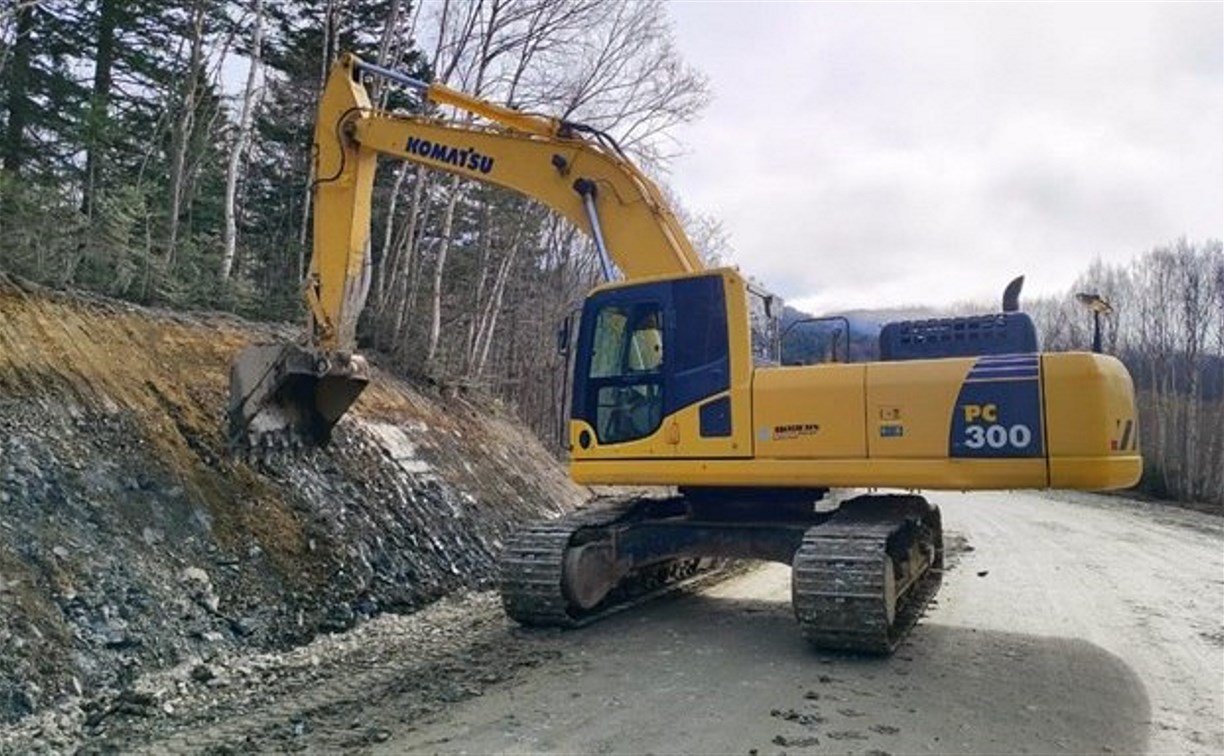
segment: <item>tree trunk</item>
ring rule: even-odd
[[[480,258],[477,265],[478,272],[478,280],[473,292],[472,300],[467,309],[469,314],[468,323],[468,330],[464,352],[463,369],[466,376],[470,378],[474,376],[474,367],[477,355],[478,323],[482,318],[478,315],[484,310],[485,292],[489,277],[489,261],[493,253],[492,211],[493,203],[485,201],[481,221]]]
[[[340,23],[338,6],[335,0],[329,0],[324,10],[323,36],[318,79],[317,94],[321,98],[331,66],[335,58],[336,39]],[[309,236],[315,174],[315,162],[313,156],[313,147],[308,160],[308,169],[305,183],[303,187],[302,212],[300,220],[298,237],[299,249],[297,265],[297,277],[299,281],[304,281],[307,269],[308,256],[306,243]]]
[[[88,133],[85,178],[82,194],[81,210],[87,217],[92,218],[97,191],[100,183],[105,155],[108,147],[105,135],[108,129],[109,105],[112,83],[112,73],[115,60],[115,37],[121,5],[120,0],[101,0],[99,8],[99,22],[96,42],[95,67],[88,121]]]
[[[381,254],[379,258],[379,266],[375,273],[375,284],[374,299],[376,311],[381,314],[386,306],[385,298],[388,290],[387,281],[394,271],[394,262],[395,238],[394,234],[396,210],[401,189],[407,174],[409,163],[405,161],[398,166],[389,199]]]
[[[193,127],[200,72],[203,56],[205,11],[203,1],[197,0],[192,9],[192,14],[189,64],[181,114],[176,127],[171,172],[171,202],[166,254],[166,263],[168,271],[174,266],[186,180],[186,160]]]
[[[426,185],[432,179],[423,166],[417,166],[411,204],[408,211],[408,221],[403,233],[402,246],[397,249],[392,286],[393,290],[389,304],[396,308],[392,337],[395,352],[401,355],[406,341],[405,324],[406,316],[411,312],[413,304],[411,294],[415,293],[415,271],[418,261],[419,255],[415,255],[419,235],[416,229],[425,227],[427,222],[425,214],[427,208],[423,203]]]
[[[18,9],[15,40],[12,48],[6,100],[7,107],[5,136],[3,147],[3,169],[14,176],[20,175],[24,156],[24,142],[25,130],[32,108],[28,93],[33,40],[32,36],[35,25],[35,15],[37,8],[33,6],[26,6]]]
[[[487,300],[481,308],[469,365],[470,378],[478,379],[483,375],[487,365],[491,346],[503,304],[505,292],[511,271],[521,248],[529,217],[525,207],[521,210],[507,249],[497,268],[492,287]],[[544,303],[538,303],[542,309]]]
[[[451,242],[455,209],[458,197],[459,177],[455,176],[451,183],[451,190],[444,218],[443,235],[435,266],[433,281],[433,293],[431,323],[427,347],[426,360],[427,370],[434,375],[437,371],[436,357],[441,327],[441,291],[445,265]],[[501,0],[492,0],[488,20],[481,37],[481,46],[475,73],[475,79],[470,93],[475,97],[481,94],[487,69],[492,61],[490,50],[493,38],[498,28],[498,17],[502,7]],[[470,115],[464,121],[468,123],[473,121],[474,117]],[[475,8],[471,18],[476,19]]]
[[[521,245],[517,237],[503,259],[497,273],[492,294],[481,319],[481,327],[477,337],[477,346],[479,353],[473,373],[473,378],[479,378],[483,375],[487,365],[491,347],[501,311],[509,273],[514,263]]]
[[[392,52],[396,39],[401,11],[401,0],[390,0],[383,24],[383,30],[375,63],[381,66],[391,67]],[[385,106],[387,89],[380,77],[374,81],[370,87],[370,97],[375,106],[381,108]]]
[[[444,216],[439,250],[435,264],[432,287],[432,301],[431,318],[425,359],[427,372],[436,375],[437,369],[436,360],[441,328],[442,286],[446,261],[452,241],[454,218],[459,195],[460,176],[454,176],[451,181],[448,200]]]
[[[224,282],[230,278],[236,252],[237,230],[237,216],[236,199],[240,165],[252,133],[256,106],[256,87],[261,60],[263,9],[263,0],[253,0],[253,10],[254,16],[251,43],[250,60],[237,132],[227,168],[224,207],[225,220],[224,233],[224,247],[219,280]]]

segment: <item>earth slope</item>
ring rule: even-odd
[[[490,586],[501,541],[517,521],[566,511],[584,498],[547,451],[509,416],[480,400],[442,398],[379,372],[352,412],[338,425],[331,447],[250,463],[227,456],[223,433],[229,362],[251,341],[293,337],[219,315],[183,316],[99,299],[55,294],[0,276],[0,723],[15,721],[65,696],[113,696],[141,674],[237,648],[277,649],[307,641],[318,633],[343,630],[378,612],[412,610],[458,589]]]

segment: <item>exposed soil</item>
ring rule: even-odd
[[[519,520],[567,511],[584,498],[552,457],[502,409],[472,398],[446,399],[381,373],[338,428],[330,448],[249,463],[226,454],[223,431],[229,362],[246,343],[292,336],[222,316],[182,316],[98,299],[56,294],[0,277],[0,671],[0,723],[14,723],[59,701],[97,701],[107,707],[154,670],[196,665],[236,649],[273,651],[304,643],[321,632],[339,632],[386,611],[411,611],[457,590],[490,587],[501,539]]]

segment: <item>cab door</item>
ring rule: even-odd
[[[660,426],[664,411],[665,375],[663,369],[664,329],[664,307],[661,301],[644,300],[608,303],[597,311],[587,384],[593,400],[591,415],[599,444],[612,444],[641,439],[653,434]]]
[[[590,296],[584,308],[575,364],[572,414],[574,452],[604,450],[615,456],[727,456],[733,431],[726,301],[720,275],[703,275],[605,289]]]

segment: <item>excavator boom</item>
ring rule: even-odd
[[[254,345],[239,356],[231,369],[230,440],[233,447],[278,445],[288,443],[326,444],[332,427],[362,391],[369,379],[368,365],[355,351],[357,322],[370,286],[371,262],[367,253],[373,184],[378,156],[384,155],[515,190],[546,205],[598,241],[608,279],[615,277],[614,266],[629,278],[694,273],[703,265],[656,185],[620,153],[611,140],[583,136],[599,133],[583,125],[513,110],[434,83],[429,84],[345,54],[333,66],[320,100],[315,130],[313,251],[304,292],[309,314],[309,330],[301,345]],[[469,114],[465,121],[386,112],[373,107],[361,74],[383,77],[417,90],[432,104],[450,106]],[[616,217],[615,224],[601,225],[600,216]]]

